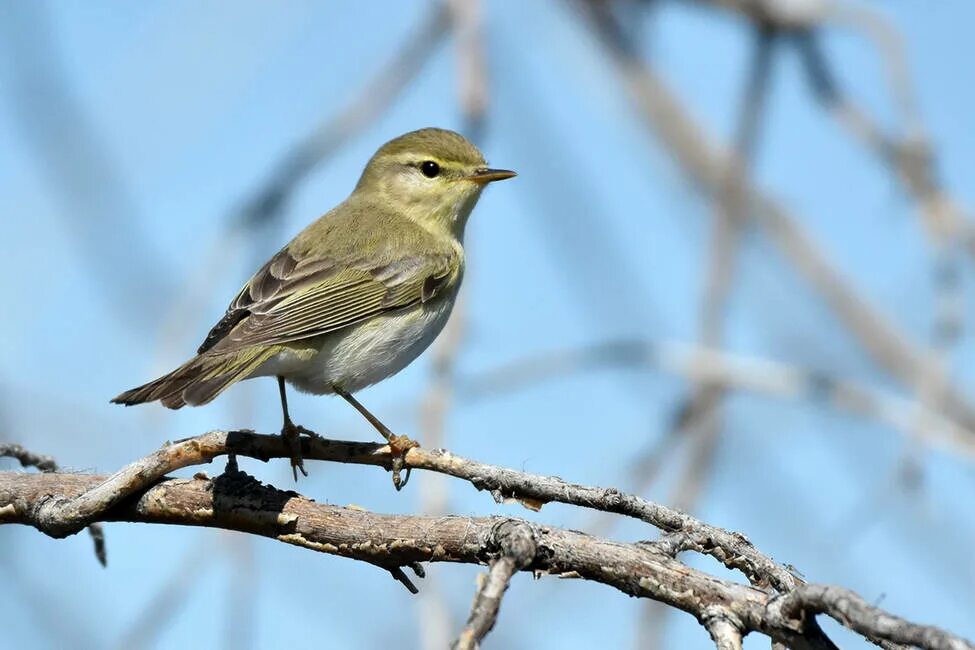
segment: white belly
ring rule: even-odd
[[[418,357],[432,342],[444,327],[450,315],[453,300],[445,297],[408,311],[377,317],[359,325],[348,328],[326,338],[318,354],[308,360],[300,361],[288,352],[266,362],[255,375],[282,375],[299,390],[317,394],[333,393],[332,384],[338,385],[347,391],[354,392],[397,373]]]

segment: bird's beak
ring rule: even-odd
[[[468,177],[468,179],[482,185],[495,181],[511,178],[517,175],[516,172],[502,169],[478,168]]]

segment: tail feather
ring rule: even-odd
[[[159,400],[167,408],[178,409],[186,405],[197,406],[210,402],[232,384],[248,376],[278,351],[274,347],[256,353],[217,355],[208,354],[198,355],[175,370],[151,382],[124,392],[110,401],[128,406]]]

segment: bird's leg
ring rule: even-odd
[[[350,404],[373,425],[376,429],[388,442],[392,456],[392,474],[394,487],[398,490],[403,489],[410,478],[411,468],[406,467],[406,477],[401,480],[400,473],[405,465],[405,456],[409,449],[420,446],[417,442],[404,435],[396,435],[383,423],[348,392],[339,386],[333,384],[332,389]]]
[[[395,453],[402,453],[411,448],[419,446],[419,444],[406,436],[394,434],[391,430],[366,408],[353,396],[339,386],[333,384],[332,389],[348,402],[369,421],[386,440],[388,442]]]
[[[283,425],[281,434],[290,449],[290,460],[295,481],[297,482],[298,470],[307,478],[308,474],[303,465],[301,450],[300,435],[305,434],[315,436],[314,432],[293,423],[289,414],[287,402],[285,382],[283,377],[277,376],[283,415]]]

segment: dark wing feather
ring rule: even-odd
[[[299,260],[284,249],[262,267],[231,303],[226,314],[210,332],[199,351],[221,353],[255,345],[284,343],[314,337],[337,330],[378,315],[432,299],[457,277],[460,264],[459,255],[452,250],[430,255],[410,256],[380,265],[368,265],[365,261],[339,266],[327,259]]]

